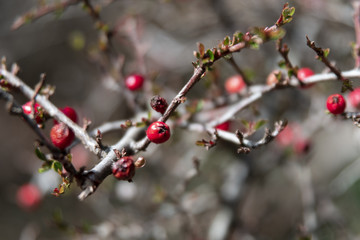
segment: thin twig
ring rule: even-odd
[[[31,10],[23,15],[17,19],[15,21],[11,27],[12,30],[15,30],[19,28],[28,22],[36,20],[41,17],[50,13],[57,11],[61,11],[68,7],[72,5],[78,4],[82,0],[65,0],[61,2],[57,2],[38,7],[38,8]]]
[[[330,70],[332,72],[336,75],[339,80],[343,82],[343,87],[342,91],[349,90],[351,90],[352,92],[353,89],[349,80],[349,79],[344,78],[344,76],[342,75],[340,70],[336,68],[333,64],[331,64],[326,55],[327,55],[323,49],[319,47],[316,46],[314,41],[311,41],[306,35],[307,42],[307,46],[308,46],[315,51],[318,57]]]
[[[285,62],[285,64],[288,70],[290,70],[294,71],[295,76],[297,74],[297,70],[292,64],[288,56],[288,54],[290,50],[287,45],[282,43],[282,39],[279,39],[277,42],[276,46],[277,50],[283,58]]]
[[[249,85],[250,87],[251,83],[244,72],[235,61],[233,58],[234,57],[229,57],[231,58],[227,59],[227,62],[231,64],[230,65],[238,72],[238,75],[239,73],[248,87]]]
[[[360,2],[358,1],[353,1],[353,7],[355,11],[353,18],[356,41],[354,48],[355,54],[355,68],[359,68],[360,66]]]

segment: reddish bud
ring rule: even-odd
[[[37,186],[29,183],[30,184],[25,184],[20,187],[17,191],[16,195],[16,199],[19,206],[27,210],[33,210],[37,207],[38,207],[41,202],[42,196],[40,191]]]
[[[351,92],[349,93],[348,98],[349,101],[352,106],[357,109],[360,109],[360,88],[357,88],[355,89]]]
[[[152,142],[157,144],[165,142],[170,138],[170,130],[167,124],[163,122],[157,121],[156,121],[149,126],[146,132],[148,139]]]
[[[146,162],[145,158],[143,157],[139,157],[135,162],[135,164],[134,162],[136,168],[141,168],[145,166]]]
[[[164,114],[168,106],[167,101],[163,98],[158,95],[152,96],[150,104],[153,109],[158,112],[162,114]]]
[[[326,104],[328,110],[333,114],[342,114],[344,111],[346,107],[346,102],[343,96],[339,94],[333,94],[328,97]]]
[[[307,78],[315,74],[314,73],[312,70],[313,69],[308,68],[300,68],[297,73],[297,78],[302,82]],[[307,84],[301,87],[304,88],[308,88],[314,85],[314,83],[310,84]]]
[[[78,118],[77,115],[76,111],[72,108],[67,106],[65,107],[60,109],[63,113],[75,123],[77,123]],[[55,118],[54,120],[54,124],[58,124],[58,122]]]
[[[112,173],[116,178],[120,180],[124,180],[131,181],[133,177],[135,174],[135,167],[134,162],[132,157],[127,156],[121,158],[114,163],[113,162],[112,169]]]
[[[275,70],[273,71],[267,76],[266,83],[267,85],[271,85],[279,83],[278,82],[278,80],[277,75],[281,73],[279,70]]]
[[[217,129],[225,131],[228,131],[230,127],[230,121],[226,121],[226,122],[220,124],[214,127]]]
[[[225,83],[225,88],[227,92],[231,94],[233,93],[237,93],[241,91],[246,85],[241,75],[235,75],[228,78]]]
[[[132,91],[134,91],[140,89],[142,86],[144,81],[144,77],[140,75],[136,74],[134,74],[127,76],[125,79],[125,83],[128,89]]]
[[[35,107],[34,114],[35,121],[39,124],[43,122],[43,119],[44,111],[41,106],[40,104],[36,103],[35,102],[34,107]],[[29,101],[23,105],[22,106],[23,112],[28,115],[31,115],[32,113],[32,109],[33,105],[31,101]]]
[[[50,137],[53,144],[60,149],[64,149],[70,145],[74,139],[75,136],[74,135],[73,131],[63,123],[59,123],[55,125],[54,125],[51,130],[50,133]]]

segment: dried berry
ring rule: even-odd
[[[163,98],[158,95],[152,96],[150,104],[153,109],[158,112],[162,114],[164,114],[168,106],[167,101]]]
[[[133,177],[135,174],[135,165],[132,157],[128,156],[125,156],[116,161],[112,166],[112,173],[116,178],[120,180],[124,180],[131,181]]]

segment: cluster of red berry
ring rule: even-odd
[[[53,144],[60,149],[64,149],[71,144],[75,136],[72,130],[67,126],[63,123],[56,120],[54,120],[54,125],[51,129],[50,134],[50,138]],[[37,103],[33,104],[30,100],[22,106],[23,112],[28,115],[32,115],[33,107],[34,105],[34,115],[33,117],[38,124],[42,124],[46,120],[46,116],[45,112],[41,106]],[[74,109],[70,107],[65,107],[59,110],[63,111],[62,112],[74,122],[77,123],[77,115]]]

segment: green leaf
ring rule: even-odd
[[[286,6],[285,4],[282,12],[283,22],[282,20],[282,25],[288,23],[292,20],[292,16],[293,16],[295,12],[295,8],[293,7],[288,7],[288,3]]]
[[[204,140],[200,141],[196,141],[196,145],[199,146],[204,147],[205,145],[205,144]]]
[[[196,108],[196,112],[198,112],[202,110],[204,105],[204,101],[202,100],[200,100],[197,105]]]
[[[48,161],[44,163],[41,168],[38,169],[38,172],[41,173],[45,172],[51,169],[51,166],[53,161]]]
[[[286,33],[286,31],[285,30],[281,28],[277,28],[277,29],[270,32],[269,35],[270,39],[273,40],[277,40],[284,37]]]
[[[82,32],[78,31],[75,31],[71,33],[69,40],[71,47],[75,50],[80,50],[84,49],[86,43],[84,34]]]
[[[36,155],[40,160],[47,161],[47,159],[44,153],[42,153],[39,147],[36,147],[35,149],[35,153]]]
[[[222,58],[224,58],[228,60],[230,60],[232,58],[232,54],[231,53],[226,55]]]
[[[254,27],[251,29],[251,33],[254,35],[256,35],[263,40],[267,39],[266,38],[266,35],[264,29],[265,28]]]
[[[256,72],[254,70],[250,69],[244,69],[243,72],[244,70],[244,74],[247,79],[251,82],[253,82],[255,75],[256,77]]]
[[[228,36],[226,36],[223,42],[224,45],[227,46],[230,44],[230,37]]]
[[[63,172],[62,171],[62,165],[61,163],[57,161],[53,161],[52,164],[51,168],[56,172],[59,173]]]
[[[350,80],[346,79],[347,80],[343,81],[343,84],[341,90],[342,93],[346,92],[348,90],[353,91],[353,89],[352,82]]]
[[[146,125],[146,123],[144,122],[136,122],[135,126],[138,127],[145,127]]]
[[[245,127],[247,129],[251,128],[250,127],[250,122],[244,119],[242,119],[241,122]]]
[[[288,71],[288,75],[289,77],[294,76],[295,76],[294,70],[293,69],[289,69]]]
[[[330,49],[328,48],[323,50],[324,56],[325,58],[329,55],[330,51]]]
[[[278,66],[281,68],[286,68],[286,64],[285,60],[281,60],[278,62]]]
[[[209,57],[210,61],[213,62],[215,58],[214,54],[209,48],[206,53]]]
[[[234,37],[235,35],[238,40],[237,44],[238,43],[243,41],[243,36],[245,35],[241,32],[238,32],[234,34]]]
[[[125,122],[125,126],[128,127],[128,128],[132,126],[132,121],[130,120],[126,120]]]
[[[68,155],[67,153],[67,157],[66,155],[68,161],[71,162],[72,162],[72,155],[70,152]]]
[[[257,130],[267,123],[267,121],[265,120],[260,120],[256,122],[254,128],[254,130]]]
[[[260,46],[259,45],[258,43],[254,41],[250,41],[249,44],[250,44],[250,48],[256,50],[258,50]]]

